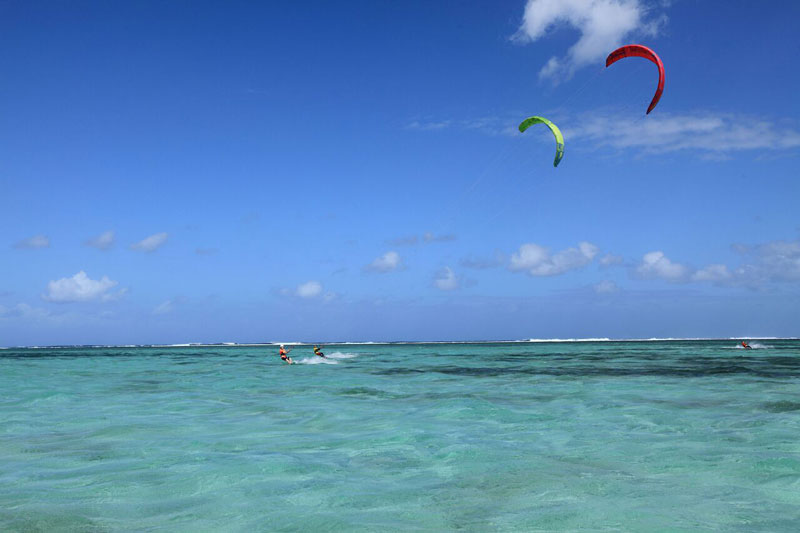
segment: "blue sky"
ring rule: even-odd
[[[0,247],[0,346],[84,343],[126,343],[496,339],[603,337],[797,336],[800,304],[800,109],[795,103],[799,74],[788,59],[800,53],[800,3],[775,1],[767,10],[752,2],[608,0],[523,0],[498,2],[225,2],[6,2],[0,5]],[[605,57],[617,44],[642,43],[657,51],[666,66],[665,93],[656,109],[644,117],[658,78],[653,63],[632,57],[604,69]],[[529,115],[546,115],[565,131],[566,155],[553,169],[554,139],[542,125],[516,134],[516,124]]]

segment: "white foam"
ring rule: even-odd
[[[302,359],[295,359],[295,362],[299,364],[338,364],[338,360],[349,359],[357,357],[360,354],[337,352],[334,352],[327,354],[323,357],[316,356]]]
[[[749,345],[750,349],[767,349],[771,348],[770,346],[756,342],[750,342]],[[738,344],[733,347],[736,349],[744,350],[746,348],[740,344]]]
[[[335,359],[348,359],[358,357],[359,354],[352,353],[332,352],[334,353],[326,354],[326,358]]]
[[[338,362],[334,360],[329,359],[316,356],[312,357],[293,361],[298,364],[314,365],[319,364],[338,364]]]

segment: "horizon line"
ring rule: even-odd
[[[519,339],[489,340],[465,340],[461,341],[447,340],[389,341],[344,341],[316,342],[296,341],[240,343],[234,342],[217,342],[205,343],[201,342],[136,344],[70,344],[14,346],[0,347],[0,350],[17,349],[89,348],[167,348],[190,347],[249,347],[286,345],[290,346],[335,345],[394,345],[457,344],[482,344],[569,343],[596,342],[658,342],[681,341],[724,341],[745,339],[754,340],[800,340],[800,337],[752,336],[737,336],[735,337],[661,337],[639,338],[610,338],[606,337],[590,338],[541,338]]]

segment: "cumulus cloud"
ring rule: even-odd
[[[110,280],[106,275],[99,280],[91,280],[83,270],[71,277],[48,282],[46,293],[42,294],[42,298],[51,302],[61,303],[95,301],[110,301],[120,297],[126,292],[124,290],[111,294],[109,290],[118,285],[117,281]]]
[[[684,265],[673,262],[661,251],[653,251],[644,255],[642,260],[635,270],[635,274],[642,279],[660,279],[672,282],[684,282],[688,280],[690,273],[690,269]]]
[[[733,249],[742,255],[743,261],[734,268],[719,262],[697,269],[672,261],[659,250],[645,254],[640,264],[634,269],[633,274],[640,279],[660,279],[672,282],[702,282],[722,286],[757,288],[769,283],[788,283],[800,281],[800,240],[793,241],[773,241],[756,245],[734,245]]]
[[[314,280],[310,280],[291,288],[282,288],[277,290],[277,294],[286,297],[290,297],[304,299],[308,300],[319,299],[326,303],[331,301],[339,297],[337,293],[330,291],[325,292],[321,282]]]
[[[577,42],[569,48],[565,57],[551,57],[539,72],[540,78],[549,79],[555,82],[570,78],[576,70],[589,64],[601,62],[609,53],[619,46],[632,35],[656,35],[660,25],[666,21],[664,17],[653,20],[647,20],[647,10],[640,0],[528,0],[524,12],[522,24],[513,38],[519,42],[534,42],[562,28],[567,27],[577,30],[580,35]]]
[[[445,291],[455,290],[460,287],[460,283],[459,279],[450,267],[445,267],[435,274],[434,285],[439,289]]]
[[[299,285],[298,286],[295,291],[295,295],[301,298],[314,298],[318,296],[322,293],[323,288],[320,282],[311,280],[311,281],[306,282]]]
[[[89,239],[85,243],[85,245],[96,248],[100,250],[107,250],[111,248],[114,244],[115,240],[115,235],[114,231],[108,230],[97,236]]]
[[[400,269],[402,266],[402,259],[398,253],[394,251],[389,251],[375,259],[368,265],[364,267],[364,270],[372,272],[385,273]]]
[[[140,241],[131,245],[130,248],[133,250],[147,252],[153,252],[165,244],[169,234],[165,232],[161,232],[147,237]]]
[[[596,293],[601,294],[609,294],[614,293],[619,291],[619,288],[615,282],[611,280],[603,280],[593,286]]]
[[[694,272],[691,276],[691,280],[694,281],[718,283],[723,283],[732,280],[733,274],[725,264],[712,264]]]
[[[50,241],[48,237],[44,235],[37,235],[21,240],[14,244],[14,248],[21,249],[37,249],[46,248],[50,246]]]
[[[577,248],[573,247],[551,254],[548,248],[532,243],[521,245],[518,251],[512,254],[509,266],[510,271],[527,271],[530,276],[550,276],[559,275],[574,269],[580,268],[590,263],[600,250],[594,245],[585,241],[579,243]]]
[[[767,119],[733,114],[719,114],[703,112],[688,114],[654,114],[644,121],[611,113],[596,113],[584,115],[574,122],[575,126],[564,132],[572,142],[579,141],[588,142],[597,147],[610,147],[618,149],[640,149],[649,153],[663,153],[679,151],[691,151],[720,156],[736,151],[757,150],[784,150],[800,147],[800,132],[795,128],[779,125]],[[614,124],[614,128],[609,128],[609,124]]]

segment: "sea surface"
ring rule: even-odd
[[[800,340],[753,341],[754,350],[739,349],[735,340],[703,341],[348,345],[326,346],[327,360],[315,357],[309,347],[296,347],[290,354],[299,364],[283,365],[272,346],[0,349],[0,531],[365,531],[798,531],[800,527]]]

